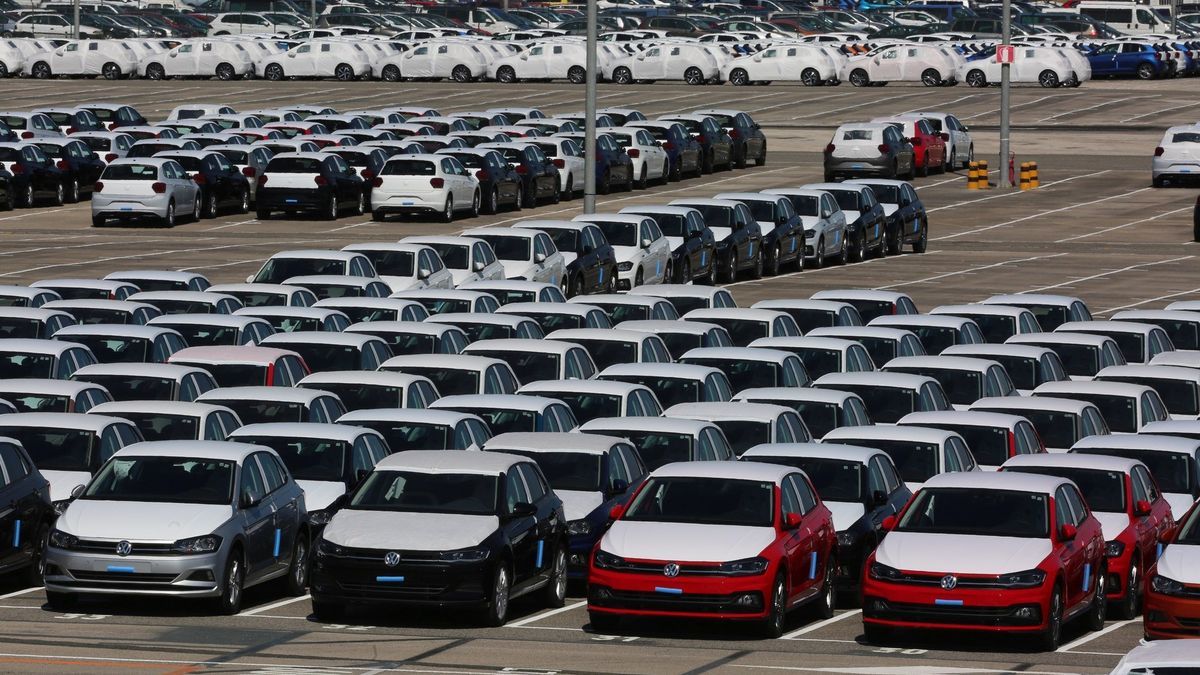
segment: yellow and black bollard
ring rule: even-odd
[[[967,190],[975,190],[979,189],[978,181],[979,179],[979,175],[978,162],[972,161],[968,163],[967,186]]]
[[[1033,162],[1029,162],[1031,166],[1030,171],[1030,189],[1035,189],[1039,187],[1039,174],[1037,161]]]
[[[1031,184],[1030,179],[1032,162],[1024,162],[1020,164],[1019,183],[1019,189],[1023,191],[1031,189]]]
[[[979,160],[978,163],[979,172],[977,189],[991,189],[988,164],[988,160]]]

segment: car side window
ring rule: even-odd
[[[1145,467],[1135,467],[1135,473],[1145,485],[1145,489],[1148,496],[1148,500],[1153,502],[1159,499],[1161,495],[1155,482]]]
[[[871,459],[868,465],[867,478],[868,486],[868,495],[874,495],[876,491],[886,494],[890,493],[880,458],[877,456]]]
[[[272,493],[283,485],[286,479],[282,474],[278,466],[273,462],[271,457],[265,453],[256,453],[252,456],[259,464],[264,477],[264,483],[266,490],[266,494]]]
[[[372,455],[367,443],[367,437],[360,437],[353,442],[351,457],[351,476],[357,476],[359,471],[368,471],[374,467],[375,459]]]
[[[1134,467],[1131,476],[1131,483],[1134,501],[1146,500],[1149,501],[1150,499],[1146,486],[1137,470],[1139,467]]]
[[[1072,523],[1078,527],[1089,514],[1087,506],[1077,488],[1069,485],[1070,486],[1062,486],[1071,505],[1075,520]]]
[[[505,475],[505,512],[511,514],[516,504],[521,503],[530,503],[530,497],[523,480],[520,476],[519,472],[514,465]]]
[[[902,483],[890,457],[880,457],[880,467],[883,473],[883,476],[888,487],[887,492],[891,494],[901,487]]]
[[[804,512],[799,495],[792,480],[793,476],[788,475],[783,482],[781,492],[781,514],[785,519],[788,514],[803,514]]]
[[[265,483],[258,464],[252,455],[243,463],[241,478],[239,496],[249,496],[251,501],[256,502],[262,499],[266,493]]]

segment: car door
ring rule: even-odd
[[[530,495],[517,463],[504,473],[504,496],[502,526],[512,551],[514,586],[530,578],[537,572],[538,527],[539,523],[536,515],[517,516],[514,512],[517,504],[532,504]]]
[[[537,508],[535,529],[534,564],[531,576],[547,578],[553,572],[555,548],[564,517],[562,511],[561,501],[556,497],[539,468],[533,462],[521,462],[517,467],[525,483],[531,503]]]
[[[269,572],[274,565],[273,554],[275,543],[275,522],[273,505],[267,498],[266,482],[258,463],[252,454],[242,462],[239,483],[239,506],[243,532],[245,533],[245,552],[248,580]]]
[[[872,59],[873,68],[871,69],[870,80],[887,81],[899,79],[901,75],[901,68],[900,64],[902,47],[891,47],[883,50]]]
[[[785,519],[788,513],[797,513],[801,518],[800,526],[790,531],[785,542],[785,552],[788,558],[791,578],[792,598],[809,596],[819,588],[823,580],[826,561],[821,560],[821,552],[816,549],[817,533],[821,527],[815,493],[805,479],[799,474],[789,474],[783,481],[783,498],[785,502]]]
[[[272,551],[273,567],[277,571],[288,566],[297,539],[302,513],[302,492],[295,485],[289,485],[289,474],[280,459],[271,453],[260,452],[255,455],[262,469],[268,492],[267,497],[273,511]]]
[[[672,251],[670,244],[655,221],[648,218],[643,224],[643,228],[647,230],[645,238],[649,239],[648,255],[654,262],[656,270],[656,283],[667,283],[671,281],[667,274]]]
[[[1078,603],[1083,594],[1085,567],[1084,543],[1078,532],[1074,538],[1068,540],[1062,537],[1063,527],[1067,525],[1078,528],[1079,519],[1072,509],[1071,501],[1067,493],[1067,486],[1060,486],[1054,496],[1055,526],[1055,534],[1059,539],[1058,554],[1066,577],[1065,602],[1064,610],[1068,610]]]
[[[38,473],[34,473],[32,464],[18,445],[0,441],[0,567],[20,562],[33,556],[37,547],[41,545],[39,536],[47,516],[49,503],[48,482]]]
[[[662,79],[666,73],[666,63],[662,48],[656,46],[646,50],[637,56],[632,62],[634,79]]]

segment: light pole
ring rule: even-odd
[[[1007,170],[1010,152],[1010,64],[1007,58],[1001,65],[1001,89],[999,150],[1000,158],[999,166],[1001,175],[1000,184],[1003,188],[1010,188],[1011,184]],[[1011,34],[1011,0],[1002,0],[1002,45],[1009,54],[1015,56],[1010,50]]]
[[[79,40],[81,35],[80,20],[80,4],[79,0],[74,0],[72,4],[73,14],[73,37],[75,40]]]
[[[585,161],[584,174],[584,201],[583,210],[585,214],[596,213],[596,141],[597,65],[598,30],[597,25],[597,0],[587,0],[587,24],[585,78],[585,124],[584,157]]]

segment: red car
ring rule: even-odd
[[[928,176],[932,169],[940,173],[946,172],[947,152],[946,142],[949,138],[949,133],[939,133],[928,119],[914,116],[900,115],[902,116],[875,118],[872,122],[893,124],[900,128],[913,147],[914,168],[923,176]]]
[[[1179,527],[1155,564],[1148,569],[1144,603],[1144,632],[1147,639],[1164,638],[1200,638],[1200,508],[1194,505],[1179,521]]]
[[[1089,630],[1103,629],[1106,612],[1106,584],[1105,543],[1099,521],[1092,515],[1075,484],[1063,478],[1004,472],[957,472],[940,474],[928,480],[899,515],[885,519],[886,536],[866,561],[863,585],[863,622],[868,643],[886,642],[894,628],[929,630],[941,634],[958,629],[1034,636],[1042,650],[1054,651],[1060,643],[1062,627],[1067,621],[1083,617]]]
[[[803,604],[814,603],[823,617],[832,616],[835,600],[834,582],[836,534],[831,516],[804,473],[794,468],[751,462],[704,461],[667,464],[650,475],[624,508],[614,508],[613,523],[593,551],[589,570],[588,609],[593,629],[609,633],[621,617],[664,617],[760,622],[767,636],[781,636],[787,612]]]
[[[1140,461],[1113,456],[1091,455],[1082,453],[1060,454],[1018,455],[1006,461],[1001,470],[1056,476],[1071,480],[1079,487],[1094,516],[1100,521],[1106,541],[1105,553],[1108,567],[1107,594],[1109,605],[1124,619],[1133,619],[1140,611],[1145,569],[1157,560],[1161,542],[1174,526],[1170,507],[1145,465]]]

